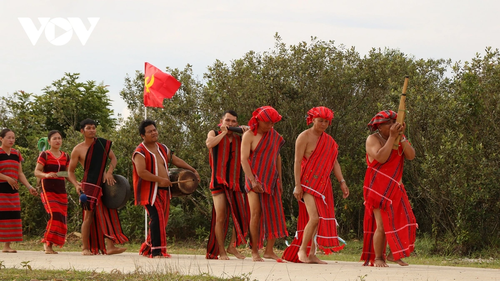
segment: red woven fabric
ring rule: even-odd
[[[148,234],[145,242],[141,246],[139,254],[153,259],[152,251],[156,249],[161,249],[161,255],[167,257],[171,256],[167,253],[167,238],[166,227],[168,223],[170,202],[170,195],[169,190],[158,190],[158,193],[154,205],[151,207],[155,208],[159,216],[158,219],[160,235],[160,246],[153,247],[151,237],[151,227],[148,228]],[[151,219],[151,215],[148,210],[148,214]],[[151,220],[150,220],[149,224],[151,225]]]
[[[105,242],[105,237],[117,244],[123,244],[129,240],[123,233],[117,210],[115,209],[108,209],[102,202],[102,196],[98,195],[94,211],[94,218],[90,230],[89,245],[90,243],[90,251],[94,254],[107,254]],[[88,198],[91,191],[87,188],[94,186],[94,190],[98,190],[95,186],[99,187],[102,183],[107,160],[111,148],[112,142],[98,137],[89,148],[86,156],[84,168],[85,172],[82,181],[82,187]],[[84,211],[83,216],[86,216]],[[98,193],[103,193],[95,191]]]
[[[269,106],[264,106],[255,110],[252,114],[252,118],[249,120],[248,125],[254,134],[255,135],[257,134],[258,124],[258,120],[265,122],[271,122],[276,123],[280,121],[282,117],[273,107]]]
[[[21,214],[21,205],[18,190],[14,189],[4,180],[0,180],[0,242],[10,242],[23,241]],[[1,173],[17,180],[18,176],[19,166],[23,159],[19,151],[12,149],[8,155],[0,146],[0,173]]]
[[[153,182],[144,180],[138,175],[136,170],[134,160],[133,163],[133,183],[134,189],[135,205],[153,205],[155,201],[155,196],[158,191],[157,182]],[[155,158],[155,155],[151,152],[141,143],[136,148],[133,154],[132,159],[137,154],[141,155],[138,157],[144,157],[146,164],[146,169],[152,173],[152,174],[157,175],[157,162]],[[169,160],[168,156],[171,151],[163,144],[157,142],[157,148],[166,166],[167,171],[168,169],[168,164]]]
[[[268,239],[284,237],[288,235],[286,228],[285,218],[281,198],[282,189],[277,168],[277,162],[280,150],[284,143],[283,138],[273,128],[269,132],[265,133],[254,151],[252,151],[248,160],[253,173],[256,180],[261,183],[265,193],[259,194],[262,212],[260,231],[259,247],[263,247],[263,240]],[[252,184],[247,177],[245,187],[248,193],[252,188]]]
[[[42,179],[42,191],[40,195],[46,211],[50,216],[42,242],[47,243],[51,243],[62,247],[65,242],[67,231],[67,207],[68,203],[64,177]],[[61,152],[61,156],[57,158],[49,151],[45,151],[40,154],[37,162],[43,165],[43,172],[48,173],[52,172],[67,171],[70,159],[68,153]]]
[[[306,122],[307,120],[307,125],[310,125],[313,121],[314,118],[321,118],[330,121],[329,123],[331,126],[331,121],[334,117],[334,112],[328,108],[324,107],[320,106],[322,107],[315,107],[311,109],[307,112],[307,117]]]
[[[371,131],[374,131],[378,129],[378,125],[385,123],[392,119],[395,120],[397,119],[397,113],[391,110],[386,110],[378,113],[374,116],[368,124],[367,126],[369,127]]]
[[[404,160],[402,146],[400,146],[398,151],[391,150],[390,158],[384,163],[380,163],[375,160],[370,164],[367,155],[366,159],[368,166],[365,177],[364,186],[365,213],[364,218],[364,229],[363,252],[360,260],[365,261],[365,265],[373,265],[375,257],[373,245],[373,235],[376,229],[376,222],[373,213],[373,209],[380,209],[381,211],[386,238],[395,260],[410,256],[410,254],[414,249],[414,245],[416,237],[416,230],[418,226],[410,204],[408,198],[404,185],[400,183],[402,176]]]
[[[238,191],[242,191],[243,189],[241,185],[242,176],[241,169],[241,156],[240,158],[241,150],[241,136],[234,134],[231,142],[227,135],[222,138],[218,145],[212,148],[209,154],[209,162],[212,169],[212,173],[210,185],[210,189],[214,189],[216,186],[223,185],[228,187],[232,190]],[[217,134],[216,135],[220,134],[220,130]]]
[[[229,217],[232,217],[234,228],[236,232],[236,246],[246,243],[246,237],[248,233],[249,219],[249,207],[246,194],[244,191],[242,179],[240,150],[241,146],[241,137],[237,135],[233,135],[232,142],[227,135],[220,141],[218,145],[212,148],[209,154],[209,159],[212,172],[210,187],[213,196],[223,192],[228,202],[224,228],[224,237],[226,237],[229,226]],[[215,234],[216,212],[213,206],[212,213],[211,228],[207,248],[206,259],[217,259],[219,254],[219,249]],[[216,131],[216,135],[220,133]]]
[[[308,159],[304,157],[301,163],[301,183],[304,192],[314,196],[319,217],[318,230],[315,240],[318,248],[329,254],[335,251],[340,251],[345,245],[340,246],[337,233],[337,222],[335,218],[334,201],[330,176],[333,169],[338,153],[338,146],[332,137],[324,132],[320,137],[314,151]],[[299,262],[297,254],[303,239],[303,231],[309,220],[309,218],[304,201],[299,201],[299,212],[296,235],[292,243],[284,252],[283,259],[294,262]],[[307,254],[309,254],[311,243],[309,241]]]

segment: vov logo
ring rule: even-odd
[[[67,44],[71,39],[74,32],[82,44],[84,46],[95,28],[100,18],[92,17],[88,19],[90,26],[88,29],[80,18],[72,17],[68,17],[67,19],[58,17],[54,18],[42,17],[38,19],[40,26],[37,28],[31,18],[22,17],[18,19],[33,45],[37,43],[43,31],[47,40],[52,44],[56,46],[61,46]],[[56,27],[64,32],[57,37],[56,36]]]

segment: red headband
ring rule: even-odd
[[[281,120],[282,117],[273,107],[269,106],[264,106],[255,110],[252,114],[252,118],[249,120],[248,125],[255,135],[257,134],[258,124],[258,120],[265,122],[271,122],[276,123]]]
[[[396,120],[398,114],[391,110],[386,110],[378,113],[374,116],[368,124],[367,126],[369,127],[371,131],[373,131],[377,130],[379,125],[387,122],[391,120],[391,119]]]
[[[313,121],[314,118],[321,118],[329,121],[329,125],[331,125],[331,121],[334,117],[334,112],[328,108],[326,107],[320,106],[322,107],[315,107],[311,109],[307,112],[308,115],[306,121],[307,121],[307,125],[310,125]]]

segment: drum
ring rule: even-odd
[[[131,187],[127,179],[120,175],[113,175],[116,182],[115,184],[110,186],[106,182],[103,186],[102,191],[103,192],[102,197],[102,201],[105,206],[110,209],[119,209],[123,208],[131,197],[132,193]]]
[[[192,171],[178,168],[169,169],[169,174],[170,180],[173,184],[172,183],[171,191],[172,197],[177,197],[189,195],[193,193],[196,189],[198,185],[198,179]]]

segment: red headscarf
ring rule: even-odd
[[[391,110],[386,110],[378,113],[374,116],[368,124],[367,126],[369,127],[371,131],[373,131],[377,130],[379,125],[389,121],[392,119],[395,120],[397,119],[397,113]]]
[[[273,107],[269,106],[262,106],[254,111],[252,114],[252,118],[249,120],[248,125],[254,134],[255,135],[257,134],[258,124],[258,120],[265,122],[271,122],[276,123],[281,120],[282,117]]]
[[[314,118],[321,118],[329,121],[329,125],[331,125],[331,121],[334,117],[334,112],[328,108],[326,107],[321,106],[319,107],[315,107],[311,109],[307,112],[308,115],[306,121],[307,119],[307,125],[310,125],[313,121]]]

